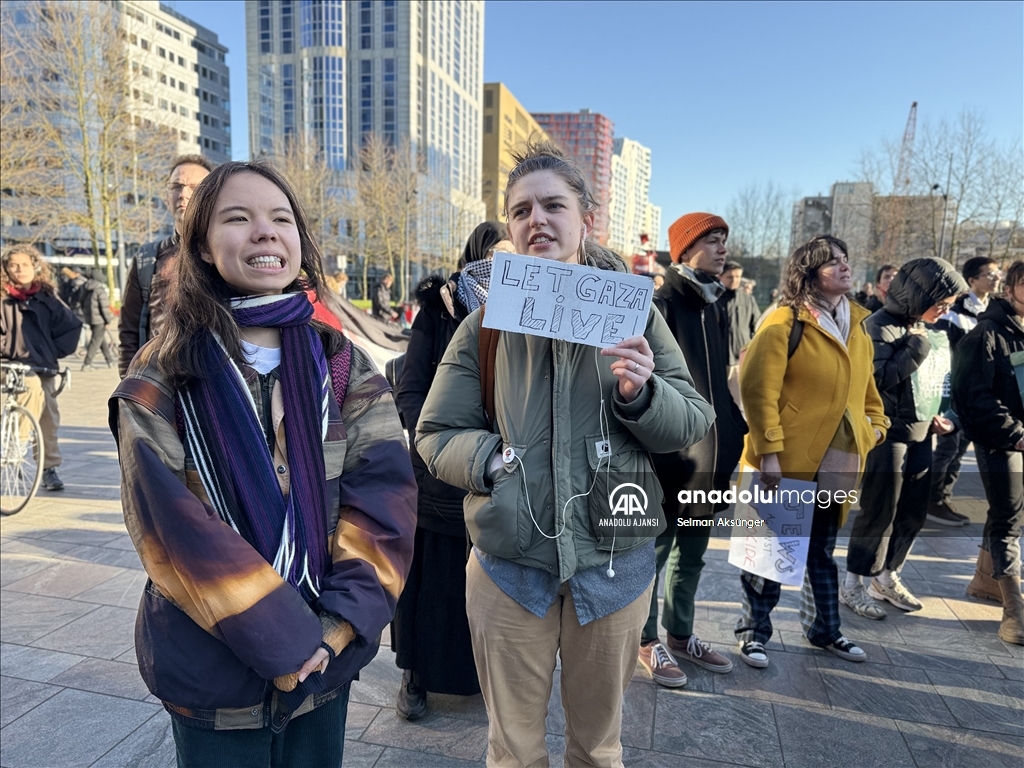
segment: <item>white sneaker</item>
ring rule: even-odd
[[[839,591],[839,601],[860,616],[874,620],[880,620],[886,618],[887,614],[883,607],[869,597],[863,584],[859,584],[848,592],[844,584],[840,584]]]
[[[891,577],[892,585],[884,585],[878,578],[873,578],[867,590],[868,595],[877,600],[885,600],[904,611],[909,612],[921,610],[923,605],[906,587],[902,582],[898,574],[893,573]]]

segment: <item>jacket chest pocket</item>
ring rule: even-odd
[[[347,437],[339,440],[329,440],[324,442],[323,447],[323,451],[325,467],[325,476],[327,480],[334,480],[342,475],[347,454]]]
[[[592,490],[587,499],[590,529],[599,550],[610,550],[614,538],[616,551],[625,551],[653,538],[665,528],[663,509],[664,495],[649,455],[626,431],[616,431],[606,437],[598,434],[585,437]]]

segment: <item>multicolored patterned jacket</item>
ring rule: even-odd
[[[126,525],[150,579],[142,598],[136,626],[136,650],[142,677],[174,718],[198,727],[222,729],[265,727],[278,717],[278,694],[293,687],[291,716],[297,716],[329,700],[375,656],[381,631],[391,620],[411,564],[416,517],[416,484],[390,387],[362,349],[353,348],[350,377],[342,413],[332,398],[324,455],[332,512],[326,526],[333,564],[315,604],[308,605],[258,552],[215,513],[180,437],[176,419],[174,393],[157,365],[160,336],[141,349],[110,401],[110,427],[118,442],[122,472],[122,501]],[[275,382],[270,404],[276,437],[274,459],[282,489],[288,491],[289,473],[284,440],[283,401]],[[337,654],[321,678],[317,672],[296,688],[295,674],[324,642]],[[260,381],[255,371],[243,365],[243,373],[258,405]]]

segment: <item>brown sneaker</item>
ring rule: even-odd
[[[687,683],[687,678],[668,649],[659,641],[651,641],[640,646],[638,658],[640,664],[656,683],[665,687],[673,688],[683,686]]]
[[[710,645],[702,641],[694,634],[687,637],[679,637],[668,633],[667,646],[678,659],[688,661],[712,672],[719,673],[729,673],[733,668],[733,662],[721,653],[714,651]]]

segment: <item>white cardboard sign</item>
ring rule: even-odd
[[[604,270],[529,256],[497,252],[494,258],[483,325],[488,328],[540,336],[599,347],[613,346],[623,339],[644,333],[655,285],[648,277]]]
[[[777,491],[767,491],[757,483],[759,471],[741,463],[741,470],[737,486],[741,496],[749,501],[737,501],[735,508],[735,520],[763,520],[765,525],[758,527],[735,526],[731,538],[728,562],[745,571],[785,585],[802,586],[807,559],[808,545],[815,508],[816,483],[782,478]]]

